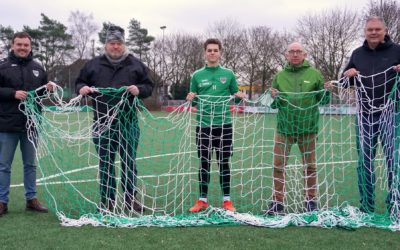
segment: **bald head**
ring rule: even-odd
[[[294,42],[290,44],[289,44],[287,48],[287,51],[294,50],[300,50],[304,51],[304,48],[302,44],[298,42]]]
[[[302,64],[307,54],[306,53],[304,48],[302,44],[298,42],[294,42],[290,44],[289,44],[286,51],[285,56],[286,54],[286,58],[290,64],[295,65],[297,65]]]

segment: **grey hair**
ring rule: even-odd
[[[386,23],[382,17],[380,16],[374,15],[370,15],[372,16],[368,16],[366,19],[365,24],[366,24],[371,21],[376,20],[381,21],[384,26],[384,28],[387,28]]]

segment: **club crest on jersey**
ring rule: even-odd
[[[39,71],[36,70],[32,70],[34,76],[37,77],[39,76]]]
[[[225,84],[227,81],[227,77],[220,77],[219,79],[222,84]]]

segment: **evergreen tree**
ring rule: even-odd
[[[74,48],[72,45],[72,36],[67,33],[67,27],[61,23],[55,20],[51,19],[42,13],[42,20],[40,21],[40,25],[37,29],[31,28],[28,26],[24,26],[24,31],[28,32],[32,38],[32,47],[34,53],[34,57],[38,59],[42,64],[46,70],[51,71],[53,67],[60,65],[65,65],[67,60],[69,59],[69,54]]]
[[[130,50],[140,59],[142,59],[142,57],[146,52],[150,50],[151,42],[154,41],[154,37],[148,35],[148,30],[144,28],[142,28],[140,22],[135,19],[131,19],[128,29],[129,31],[129,36],[127,40],[127,45]]]
[[[0,54],[3,54],[2,57],[5,57],[8,51],[10,50],[11,46],[11,40],[13,36],[14,32],[14,31],[11,26],[5,27],[0,24]]]

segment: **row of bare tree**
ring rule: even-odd
[[[188,91],[191,73],[204,65],[202,46],[203,41],[210,36],[218,38],[224,43],[222,64],[232,69],[238,76],[240,82],[250,85],[249,98],[253,98],[252,85],[258,85],[261,93],[270,86],[272,78],[277,71],[281,69],[285,62],[284,53],[287,45],[294,41],[301,41],[305,46],[308,53],[308,58],[323,74],[326,80],[334,80],[340,77],[341,73],[347,62],[352,50],[362,44],[364,21],[369,15],[378,15],[383,17],[386,22],[390,36],[396,44],[400,42],[400,5],[397,1],[389,0],[381,0],[377,2],[371,0],[361,13],[344,8],[338,8],[316,13],[310,13],[299,18],[293,31],[277,32],[267,25],[247,28],[233,19],[228,19],[217,22],[208,27],[204,35],[182,34],[170,34],[160,39],[156,39],[153,43],[150,51],[142,58],[158,76],[158,84],[166,83],[172,86],[172,94],[175,99],[183,99]]]

